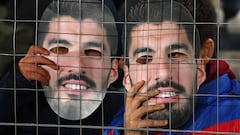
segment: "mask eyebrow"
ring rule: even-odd
[[[48,46],[50,46],[54,44],[59,44],[70,45],[72,44],[68,41],[64,39],[58,38],[54,38],[52,39],[48,42]]]
[[[180,44],[177,43],[173,43],[175,44],[171,44],[167,49],[168,52],[173,50],[177,50],[182,49],[186,51],[189,51],[189,47],[184,43],[178,43]]]
[[[135,56],[140,53],[147,52],[154,52],[154,50],[148,47],[141,47],[143,48],[138,48],[133,52],[133,56]]]
[[[104,51],[106,48],[105,49],[105,44],[101,42],[90,41],[85,43],[84,42],[84,47],[94,47],[99,48]]]

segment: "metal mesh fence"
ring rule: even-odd
[[[209,7],[200,0],[112,0],[7,0],[1,1],[0,10],[0,103],[0,133],[10,135],[74,135],[123,134],[127,130],[132,130],[136,133],[157,134],[189,134],[200,135],[221,134],[236,135],[240,133],[240,107],[240,87],[239,83],[240,77],[240,48],[239,44],[240,30],[240,0],[232,0],[231,4],[226,0],[206,0],[212,4],[214,10],[208,10],[216,13],[216,20],[210,12],[206,13]],[[161,126],[151,125],[150,119],[167,120],[169,124]],[[152,107],[163,103],[166,108],[156,111]],[[137,89],[135,83],[145,79],[145,84]],[[124,125],[124,120],[133,123]],[[124,114],[123,108],[126,108],[128,115]],[[152,90],[159,91],[154,96]],[[215,51],[211,56],[211,49]],[[129,115],[128,119],[123,117]]]

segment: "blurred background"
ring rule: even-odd
[[[218,19],[217,19],[219,26],[219,37],[217,42],[216,43],[219,47],[219,53],[217,54],[219,59],[222,59],[228,62],[234,71],[237,76],[238,80],[240,80],[240,0],[212,0],[214,7],[215,5],[215,11],[216,9]]]

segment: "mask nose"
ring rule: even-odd
[[[84,74],[86,73],[86,69],[88,68],[86,64],[85,65],[86,61],[86,57],[85,59],[84,56],[83,56],[78,52],[71,52],[67,55],[61,56],[58,61],[60,65],[60,71],[63,71],[69,73],[80,73]]]
[[[161,59],[161,61],[160,59],[157,65],[156,63],[157,67],[156,67],[157,69],[157,73],[156,71],[154,79],[157,81],[171,80],[172,78],[172,70],[171,72],[172,68],[169,60],[165,59]]]

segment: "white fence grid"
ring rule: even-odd
[[[102,134],[109,135],[128,134],[131,130],[134,134],[163,135],[236,135],[240,134],[240,68],[240,0],[1,0],[0,7],[0,105],[0,135],[97,135]],[[167,124],[160,124],[163,120],[167,120]],[[145,83],[139,86],[142,79]],[[159,107],[164,104],[164,108]]]

